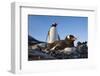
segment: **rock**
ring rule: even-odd
[[[76,48],[75,47],[71,47],[71,48],[68,47],[64,49],[63,52],[69,54],[73,52],[75,52]]]

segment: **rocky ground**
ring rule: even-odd
[[[84,58],[88,58],[88,50],[87,43],[83,42],[85,43],[81,43],[79,42],[77,46],[78,47],[73,47],[76,49],[69,52],[65,52],[65,50],[50,50],[44,51],[46,50],[42,50],[36,49],[38,50],[34,49],[29,49],[28,57],[29,61],[32,60],[45,60],[58,59],[77,59]]]
[[[60,43],[59,41],[55,41],[58,42],[60,45],[60,47],[60,48],[56,46],[58,46],[57,43],[54,43],[57,45],[53,45],[53,47],[49,48],[51,47],[47,45],[50,45],[46,42],[39,41],[34,38],[30,36],[28,36],[28,59],[29,61],[34,60],[44,60],[59,59],[77,59],[84,58],[88,58],[88,50],[87,41],[83,42],[77,42],[77,44],[75,47],[74,45],[74,41],[70,45],[72,44],[73,46],[68,46],[68,44],[67,44],[65,44],[69,42],[70,44],[70,40],[73,40],[74,40],[74,36],[70,35],[72,37],[73,37],[73,38],[72,38],[69,39],[66,37],[65,39],[67,40],[60,40]],[[61,49],[63,46],[64,48],[63,49]],[[66,43],[64,41],[67,41]],[[61,46],[62,43],[64,44],[62,45]],[[65,45],[66,45],[66,47],[64,47]]]

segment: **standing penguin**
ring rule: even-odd
[[[47,43],[53,43],[55,41],[60,40],[60,38],[56,28],[57,27],[57,23],[53,23],[48,32],[47,39]]]

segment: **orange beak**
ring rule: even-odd
[[[74,41],[78,39],[75,37],[71,40],[75,40]]]

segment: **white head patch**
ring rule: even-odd
[[[67,38],[70,39],[70,36],[68,34]]]

